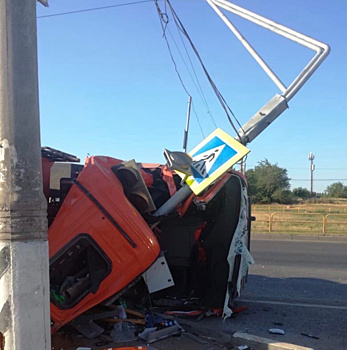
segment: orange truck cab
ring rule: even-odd
[[[249,252],[250,221],[246,182],[241,174],[231,171],[213,184],[199,198],[193,194],[172,214],[157,218],[152,217],[146,207],[153,209],[150,202],[159,208],[180,186],[180,178],[163,166],[138,164],[138,171],[135,175],[140,177],[150,199],[140,194],[137,187],[135,194],[128,191],[126,184],[116,171],[124,162],[114,158],[101,156],[87,157],[84,167],[75,163],[77,159],[70,155],[48,148],[42,153],[44,188],[48,203],[50,271],[50,284],[52,333],[89,309],[120,293],[137,281],[156,260],[160,252],[164,250],[175,284],[168,292],[182,295],[195,293],[208,307],[224,307],[224,314],[228,317],[234,300],[239,294],[247,273],[248,264],[252,262]]]

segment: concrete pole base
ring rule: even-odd
[[[46,290],[49,273],[48,254],[48,242],[45,240],[31,240],[23,242],[11,241],[4,241],[0,242],[0,256],[2,256],[0,270],[0,333],[0,338],[2,338],[4,344],[0,344],[0,349],[9,350],[19,349],[32,350],[36,350],[40,349],[45,350],[51,349],[50,328],[50,316],[49,291]],[[13,290],[17,291],[14,295]]]

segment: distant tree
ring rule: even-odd
[[[344,186],[342,182],[337,182],[328,186],[325,191],[326,196],[332,198],[347,198],[347,186]]]
[[[301,187],[299,187],[292,190],[292,193],[295,198],[299,198],[306,199],[311,197],[311,194],[309,190],[305,188]]]
[[[254,203],[270,203],[275,202],[284,204],[291,202],[292,196],[290,190],[290,184],[286,169],[280,167],[276,164],[272,164],[266,159],[258,163],[259,164],[253,169],[251,169],[246,172],[246,176],[249,186],[249,191]]]

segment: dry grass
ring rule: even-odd
[[[271,232],[278,233],[303,234],[316,234],[323,233],[324,221],[325,221],[325,234],[335,233],[340,234],[347,234],[347,205],[341,206],[342,205],[311,204],[309,205],[283,206],[284,205],[253,205],[252,210],[252,215],[256,217],[256,221],[252,223],[252,231],[256,233],[259,232],[269,232],[269,222],[271,217]]]

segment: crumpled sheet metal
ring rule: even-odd
[[[252,264],[254,264],[254,260],[251,255],[247,247],[248,227],[248,216],[249,214],[247,204],[247,191],[246,187],[242,184],[241,179],[238,178],[240,182],[241,190],[241,201],[239,219],[230,247],[229,252],[227,259],[229,264],[229,275],[228,282],[231,282],[234,269],[235,257],[237,255],[241,255],[241,261],[240,268],[238,276],[237,285],[237,292],[239,297],[241,290],[241,284],[242,278],[247,275],[248,267]],[[223,311],[223,318],[225,319],[231,316],[233,312],[228,306],[230,298],[230,293],[229,288],[227,288]]]

